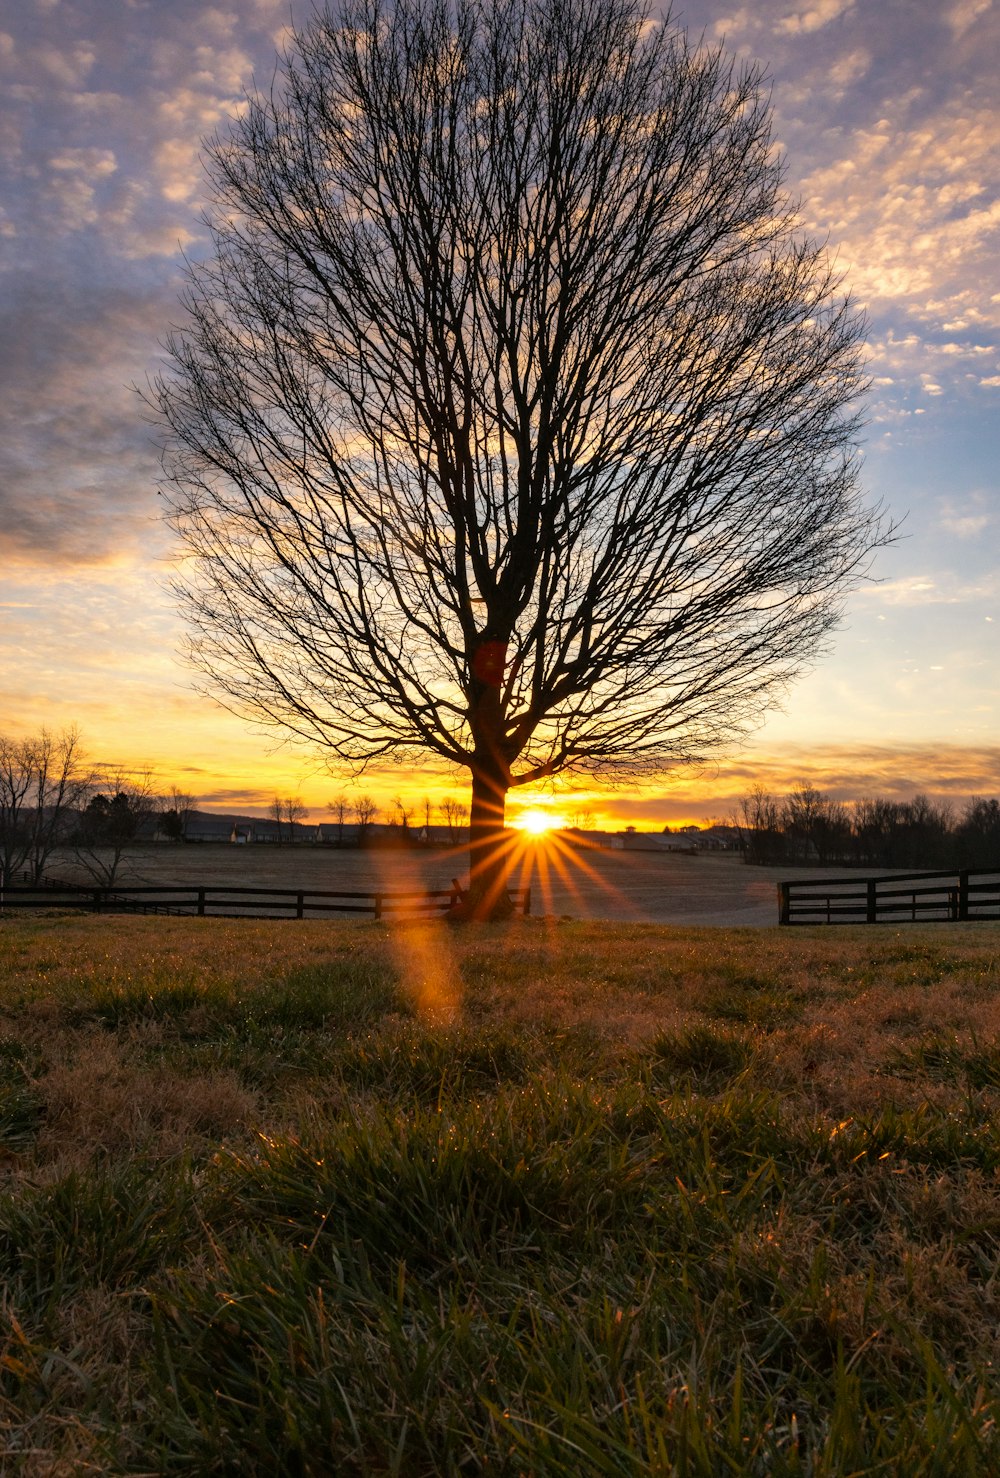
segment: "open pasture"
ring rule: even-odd
[[[38,1474],[512,1474],[989,1475],[1000,1471],[997,1260],[1000,1253],[1000,927],[738,931],[531,919],[504,926],[233,921],[65,916],[0,921],[0,1269],[3,1279],[0,1432],[4,1471]]]
[[[815,875],[810,869],[749,867],[738,856],[723,853],[692,855],[570,847],[556,838],[523,838],[515,844],[510,874],[512,886],[532,885],[533,912],[582,919],[613,919],[625,922],[766,927],[778,921],[777,882],[782,879]],[[392,849],[204,845],[138,847],[128,853],[121,882],[200,885],[209,883],[314,890],[396,891],[449,887],[453,877],[468,877],[468,849]],[[54,875],[85,882],[84,871],[61,859],[50,869]],[[847,869],[824,869],[824,875],[857,876]]]

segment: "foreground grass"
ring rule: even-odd
[[[1000,930],[990,926],[760,933],[529,921],[504,929],[56,918],[0,921],[0,1270],[4,1286],[0,1361],[0,1471],[38,1473],[342,1474],[989,1474],[1000,1471],[997,1382],[1000,1125]]]

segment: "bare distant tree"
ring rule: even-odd
[[[195,797],[174,784],[163,798],[160,817],[160,832],[171,841],[183,841],[196,803]]]
[[[295,825],[305,817],[307,810],[299,796],[281,796],[275,795],[270,806],[270,815],[277,822],[279,846],[286,841],[290,844],[294,842]]]
[[[337,846],[342,848],[344,840],[344,830],[351,807],[349,799],[345,792],[339,792],[328,804],[328,808],[333,815],[338,829],[337,836]]]
[[[453,844],[458,842],[467,824],[469,812],[468,806],[454,797],[448,795],[441,803],[440,808],[448,830],[449,839]]]
[[[769,793],[762,784],[756,783],[741,801],[730,822],[737,828],[745,860],[752,863],[780,862],[784,860],[786,849],[784,833],[784,810],[782,802]]]
[[[366,845],[369,832],[376,821],[379,813],[379,808],[371,797],[367,794],[359,796],[355,801],[353,808],[358,830],[358,843],[360,847]]]
[[[296,826],[305,820],[308,810],[299,795],[285,797],[285,818],[288,828],[289,841],[294,843]]]
[[[392,800],[389,816],[389,824],[398,828],[404,836],[408,835],[411,820],[414,814],[414,809],[412,805],[406,805],[398,795]]]
[[[948,803],[937,804],[924,794],[919,794],[900,806],[895,843],[895,856],[903,866],[924,867],[934,865],[934,861],[947,856],[954,819]]]
[[[1000,867],[1000,802],[995,798],[972,797],[967,804],[956,830],[956,853],[963,867]]]
[[[0,871],[9,878],[22,868],[28,871],[33,882],[39,881],[53,852],[65,841],[76,811],[85,796],[90,777],[85,765],[79,733],[75,726],[56,734],[44,728],[36,735],[19,741],[0,736]]]
[[[159,800],[153,774],[148,770],[136,772],[106,769],[99,777],[90,781],[88,801],[79,818],[72,849],[77,861],[100,886],[111,888],[120,881],[129,866],[128,851],[139,839],[147,824],[158,810]]]
[[[851,851],[850,841],[851,827],[849,814],[845,807],[810,785],[802,783],[786,797],[783,831],[790,844],[793,856],[802,861],[817,860],[823,862],[848,859]]]
[[[23,867],[30,851],[30,833],[29,798],[34,771],[34,755],[29,741],[14,741],[0,736],[0,867],[6,880],[12,879],[16,871]]]
[[[269,817],[275,821],[277,829],[277,841],[279,846],[283,845],[284,839],[283,825],[284,821],[284,798],[275,794],[270,804],[269,811]]]
[[[898,803],[883,797],[863,797],[854,803],[852,811],[852,830],[855,861],[883,866],[890,866],[893,850],[893,837],[899,821],[900,807]]]
[[[166,492],[188,557],[192,657],[229,704],[356,766],[428,753],[471,772],[472,906],[488,913],[505,886],[504,810],[507,791],[571,769],[643,775],[731,744],[822,648],[872,553],[891,533],[859,493],[856,451],[864,321],[842,294],[821,247],[799,238],[772,139],[767,86],[757,66],[738,67],[627,0],[343,0],[292,39],[275,82],[207,153],[215,192],[214,259],[190,268],[187,328],[172,338],[173,369],[151,392],[165,435]]]

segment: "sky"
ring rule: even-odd
[[[155,438],[134,388],[160,367],[162,338],[178,321],[183,258],[207,253],[200,143],[240,109],[244,88],[269,84],[277,49],[312,7],[297,0],[0,0],[0,733],[17,736],[77,723],[92,759],[121,767],[148,766],[216,811],[265,809],[273,794],[299,794],[317,820],[338,790],[365,790],[380,800],[464,795],[465,778],[395,769],[360,780],[327,772],[322,757],[284,749],[198,692],[178,657],[182,625],[166,587],[172,546],[158,509]],[[738,752],[704,769],[612,791],[578,777],[554,805],[645,828],[725,816],[754,782],[778,791],[809,782],[842,799],[924,792],[961,804],[968,795],[1000,795],[1000,570],[997,559],[1000,530],[1000,110],[1000,0],[690,0],[673,11],[690,34],[767,68],[776,132],[804,231],[825,241],[869,323],[864,484],[901,525],[900,539],[877,557],[873,581],[852,596],[831,647]]]

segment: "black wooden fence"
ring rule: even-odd
[[[778,883],[780,925],[879,923],[908,921],[937,922],[968,922],[1000,919],[1000,869],[963,870],[953,871],[889,874],[877,877],[800,879]]]
[[[0,909],[77,909],[105,913],[131,913],[232,918],[318,918],[341,913],[373,915],[377,919],[404,916],[431,917],[445,913],[461,898],[457,888],[368,891],[317,891],[253,887],[232,887],[220,884],[119,886],[108,888],[47,880],[39,885],[21,884],[0,888]],[[531,888],[525,887],[507,890],[512,903],[526,916],[531,913]]]

